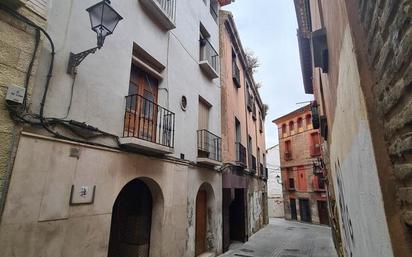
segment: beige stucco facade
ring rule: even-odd
[[[195,202],[197,193],[202,184],[210,185],[211,193],[208,205],[208,247],[211,252],[220,253],[222,248],[221,227],[221,175],[215,172],[172,161],[160,161],[156,158],[66,142],[29,134],[21,137],[15,164],[7,202],[0,229],[0,247],[4,256],[107,256],[113,205],[119,193],[126,184],[135,179],[141,179],[149,186],[153,199],[153,210],[150,251],[150,256],[194,256],[195,210]],[[96,186],[94,200],[92,204],[76,205],[70,204],[72,186]],[[79,158],[69,156],[72,148],[78,149],[80,153]]]

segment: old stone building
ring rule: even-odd
[[[248,71],[245,52],[242,46],[233,16],[230,12],[220,11],[220,49],[221,71],[221,83],[222,155],[224,164],[223,177],[223,249],[227,250],[231,242],[236,241],[245,242],[252,235],[268,223],[267,208],[267,190],[266,183],[267,177],[264,124],[264,106],[261,99],[252,74]]]
[[[286,219],[328,225],[329,221],[326,190],[323,171],[317,168],[322,159],[321,158],[322,152],[319,131],[312,126],[311,105],[306,105],[273,121],[278,127],[281,170],[281,177],[283,188],[285,215]]]
[[[1,110],[1,129],[8,145],[1,144],[1,164],[7,163],[10,179],[6,201],[0,224],[0,255],[21,257],[30,256],[112,256],[214,256],[222,252],[222,193],[221,98],[219,56],[219,8],[232,1],[150,0],[101,1],[92,0],[77,1],[38,0],[23,2],[27,5],[9,5],[0,12],[1,102],[4,106],[4,94],[15,89],[10,84],[24,85],[28,64],[40,38],[30,87],[26,96],[29,101],[25,109],[16,99],[10,111]],[[20,140],[11,142],[14,124],[23,128],[14,133]],[[15,157],[4,152],[17,147],[14,165],[9,161]],[[33,30],[31,20],[42,25],[41,29]],[[8,117],[11,111],[16,119],[12,122]],[[15,13],[22,13],[31,19],[22,18]]]
[[[320,0],[294,0],[298,22],[298,37],[305,93],[314,94],[316,101],[313,105],[313,123],[318,123],[322,136],[326,140],[323,145],[328,183],[332,225],[336,248],[341,256],[354,257],[374,256],[379,257],[396,257],[412,256],[412,212],[411,208],[412,190],[412,138],[411,134],[412,104],[412,35],[411,16],[412,4],[410,0],[391,1],[387,0],[340,0],[336,1]]]

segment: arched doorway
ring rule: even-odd
[[[151,247],[151,238],[153,238],[152,225],[156,227],[156,219],[161,215],[154,213],[160,210],[159,207],[163,208],[163,203],[159,204],[158,197],[158,193],[153,194],[153,184],[156,182],[151,182],[144,179],[135,179],[126,184],[119,194],[114,204],[113,208],[109,246],[108,257],[149,257],[149,253],[153,247]]]
[[[215,212],[214,205],[214,194],[212,186],[208,183],[204,183],[199,189],[196,198],[196,205],[195,236],[195,256],[199,256],[203,253],[211,251],[215,248],[213,235],[216,233],[214,231],[213,216]]]

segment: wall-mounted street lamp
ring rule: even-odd
[[[93,48],[87,50],[76,54],[70,52],[70,54],[67,72],[72,75],[76,73],[76,68],[89,54],[94,53],[103,46],[106,36],[111,35],[115,29],[119,21],[123,19],[111,6],[109,0],[102,0],[102,1],[90,7],[85,10],[89,13],[91,25],[91,29],[96,32],[97,36],[97,46]]]

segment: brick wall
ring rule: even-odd
[[[377,82],[373,89],[373,93],[375,97],[375,104],[383,122],[385,137],[391,159],[394,165],[394,175],[397,179],[399,200],[401,205],[403,221],[412,226],[412,118],[412,28],[411,24],[412,14],[412,2],[408,0],[381,0],[377,1],[367,0],[357,0],[363,29],[367,32],[368,61],[376,77]]]

